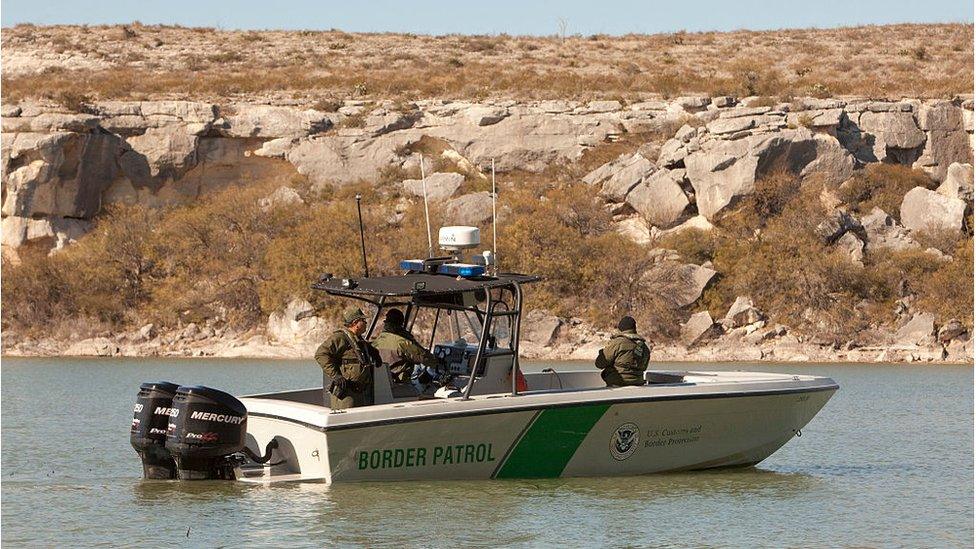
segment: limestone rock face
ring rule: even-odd
[[[946,347],[947,359],[951,361],[973,363],[974,353],[974,340],[971,338],[959,338],[951,341]]]
[[[916,187],[906,194],[901,205],[901,219],[904,226],[909,229],[917,231],[924,230],[961,230],[967,203],[960,199],[945,196],[937,192],[920,187]]]
[[[933,343],[935,330],[934,323],[934,315],[930,313],[916,313],[909,321],[898,330],[895,337],[899,343],[910,345],[927,345]]]
[[[603,165],[584,177],[584,181],[592,185],[600,185],[599,195],[606,199],[617,202],[621,202],[625,200],[629,192],[633,189],[646,177],[655,171],[655,167],[653,163],[638,153],[628,157],[622,157]]]
[[[786,118],[788,125],[799,126],[803,126],[820,129],[825,128],[831,129],[835,128],[841,124],[844,113],[843,108],[828,108],[826,109],[813,109],[797,112],[788,113]]]
[[[688,199],[678,182],[673,177],[670,170],[660,170],[647,177],[632,189],[626,196],[626,202],[645,218],[647,222],[659,228],[667,229],[671,227],[681,220],[689,204]]]
[[[693,314],[686,323],[682,325],[680,335],[681,342],[687,347],[692,347],[700,343],[705,340],[714,333],[714,322],[707,310]]]
[[[290,150],[294,147],[297,142],[296,138],[287,138],[281,138],[273,139],[263,142],[261,146],[252,152],[254,155],[267,158],[284,158]]]
[[[963,323],[957,319],[951,319],[938,329],[937,340],[943,344],[947,344],[951,341],[960,337],[967,333],[967,329]]]
[[[558,335],[562,322],[559,318],[544,311],[539,309],[534,309],[527,314],[522,321],[521,328],[521,336],[522,340],[528,343],[545,347],[552,345]]]
[[[940,130],[947,131],[963,129],[962,109],[954,105],[952,102],[943,100],[934,100],[921,105],[918,111],[918,127],[923,131]]]
[[[948,166],[954,163],[973,163],[971,135],[963,130],[944,131],[940,130],[933,130],[926,133],[928,137],[920,157],[914,162],[913,167],[920,168],[926,172],[936,181],[941,181],[945,179]]]
[[[81,218],[89,218],[97,213],[101,206],[101,193],[117,175],[116,158],[121,147],[119,138],[109,134],[56,133],[50,134],[22,133],[15,134],[9,148],[5,146],[5,166],[3,215],[14,215],[27,217],[55,216]]]
[[[680,233],[680,232],[693,229],[707,232],[712,230],[714,227],[703,215],[696,215],[677,226],[671,228],[661,232],[662,236],[671,234]]]
[[[109,339],[102,337],[97,337],[79,341],[69,346],[64,352],[64,356],[100,356],[105,357],[118,355],[120,351],[119,347]]]
[[[3,216],[28,219],[7,221],[4,242],[70,242],[74,231],[57,228],[68,219],[89,220],[113,201],[157,206],[189,202],[217,189],[270,179],[289,187],[296,172],[311,181],[313,190],[360,182],[370,183],[414,169],[420,153],[450,160],[467,178],[482,178],[493,158],[498,172],[517,170],[541,172],[555,165],[575,163],[587,151],[613,141],[623,132],[657,132],[684,123],[664,145],[646,144],[585,176],[619,215],[634,210],[658,230],[678,226],[688,217],[708,223],[753,191],[757,179],[782,168],[804,177],[821,177],[831,185],[851,177],[855,154],[860,162],[897,161],[923,169],[936,179],[948,181],[938,194],[964,201],[971,212],[972,178],[963,169],[972,162],[972,99],[883,101],[799,98],[791,105],[746,107],[732,97],[683,97],[670,100],[648,100],[625,107],[616,101],[476,102],[424,100],[404,111],[387,102],[350,101],[334,113],[290,106],[259,104],[218,105],[189,101],[105,101],[90,105],[90,113],[71,113],[45,102],[2,106]],[[887,245],[911,243],[897,236],[902,228],[881,222]],[[444,185],[445,201],[459,192],[452,180]],[[338,124],[352,116],[361,117],[363,124]],[[879,243],[874,239],[863,237],[869,247]]]
[[[491,219],[491,206],[492,200],[489,192],[477,192],[451,199],[445,203],[443,213],[444,220],[449,220],[450,224],[477,226]]]
[[[901,250],[919,246],[911,237],[907,230],[881,209],[876,206],[869,214],[861,218],[860,222],[865,232],[866,242],[869,248],[887,248]]]
[[[274,138],[303,136],[328,130],[333,124],[329,114],[313,110],[300,110],[292,108],[267,105],[242,105],[234,105],[227,114],[223,114],[221,123],[217,124],[220,132],[223,136],[240,138],[249,137]]]
[[[645,221],[639,216],[634,215],[613,223],[615,231],[636,243],[642,245],[647,245],[651,243],[651,232]]]
[[[859,264],[863,262],[865,243],[852,232],[846,232],[834,243],[835,247],[847,254],[851,261]]]
[[[373,139],[334,135],[302,140],[288,151],[285,158],[303,175],[309,178],[316,186],[339,185],[372,180],[384,170],[396,164],[397,158],[395,151],[397,147],[408,144],[413,141],[406,135],[398,136],[397,133]]]
[[[267,325],[267,333],[270,341],[285,343],[304,342],[324,339],[329,329],[328,323],[323,319],[315,315],[314,309],[308,301],[296,298],[291,300],[283,310],[272,313],[269,317]]]
[[[499,122],[509,114],[508,109],[503,107],[487,106],[479,106],[467,109],[464,113],[468,120],[472,123],[478,126],[488,126]]]
[[[825,134],[818,133],[813,136],[815,143],[815,157],[799,171],[801,176],[806,177],[818,175],[829,185],[835,185],[847,180],[853,175],[854,165],[854,157],[841,144],[836,138]]]
[[[122,153],[123,170],[133,179],[138,179],[139,183],[148,184],[144,177],[147,171],[150,178],[162,177],[174,179],[182,176],[188,168],[195,164],[199,137],[187,132],[185,127],[173,125],[157,128],[149,128],[142,135],[126,138],[131,150]]]
[[[974,197],[974,170],[971,164],[952,163],[948,168],[946,177],[942,184],[938,187],[937,192],[945,196],[952,198],[958,198],[968,202],[972,202]]]
[[[654,290],[667,296],[675,307],[680,308],[689,306],[700,298],[704,290],[717,273],[713,269],[693,264],[674,265],[669,262],[654,267],[645,274],[645,279]]]
[[[2,231],[2,245],[11,248],[16,248],[26,244],[37,243],[43,244],[52,249],[61,249],[86,234],[92,226],[92,222],[88,220],[58,217],[49,217],[38,219],[15,216],[8,216],[3,218],[0,231]]]
[[[464,176],[457,173],[436,173],[429,175],[426,179],[427,195],[429,200],[434,201],[442,201],[452,197],[464,181]],[[419,197],[423,197],[424,191],[424,180],[405,180],[403,183],[404,190],[412,195]]]
[[[281,186],[266,197],[259,200],[259,205],[266,211],[278,207],[293,207],[302,205],[305,203],[297,191],[292,188],[285,186]]]
[[[587,113],[603,113],[615,111],[619,111],[621,108],[621,102],[614,100],[610,100],[606,101],[591,101],[583,111]]]
[[[853,230],[860,229],[860,223],[844,210],[837,209],[827,215],[829,216],[815,228],[817,234],[825,243],[830,244],[835,242],[849,231]]]
[[[739,198],[752,192],[757,179],[776,169],[785,169],[801,175],[823,174],[829,182],[839,182],[850,175],[853,161],[836,140],[828,136],[816,136],[808,130],[798,129],[758,135],[736,140],[714,142],[684,159],[688,178],[695,190],[699,213],[711,220],[721,211]]]
[[[751,298],[744,296],[738,296],[727,313],[722,322],[727,328],[737,328],[753,324],[763,319],[764,317],[763,313],[754,306]]]
[[[904,151],[911,151],[923,146],[926,140],[925,133],[920,130],[911,112],[876,112],[868,111],[860,115],[859,124],[861,131],[874,141],[871,147],[875,161],[895,160],[899,161],[905,158],[898,153]]]
[[[605,141],[608,135],[621,132],[620,120],[601,114],[545,114],[524,110],[510,109],[511,114],[495,124],[484,126],[477,126],[466,121],[462,124],[454,119],[422,129],[422,133],[445,140],[459,153],[477,165],[490,165],[491,159],[495,158],[497,171],[520,169],[532,172],[541,172],[554,162],[565,161],[577,161],[586,149]]]

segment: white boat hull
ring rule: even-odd
[[[698,383],[575,391],[530,393],[517,396],[487,395],[466,400],[433,400],[370,407],[335,413],[321,406],[263,398],[247,398],[249,442],[257,451],[274,437],[280,442],[271,466],[246,471],[245,481],[314,480],[333,482],[448,479],[537,478],[630,475],[758,464],[794,437],[828,401],[838,386],[827,378],[757,374],[755,380],[741,375],[732,379],[704,378]]]

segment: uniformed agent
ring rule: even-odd
[[[334,332],[317,349],[315,359],[332,381],[328,390],[330,394],[330,408],[335,409],[344,409],[373,404],[373,368],[379,364],[379,358],[374,348],[362,338],[368,326],[366,317],[360,308],[350,307],[345,310],[342,317],[344,326]]]
[[[383,363],[388,364],[394,381],[398,383],[409,383],[417,365],[436,369],[439,363],[435,356],[416,341],[412,335],[404,326],[405,319],[403,313],[398,309],[393,308],[386,313],[382,331],[372,342],[378,353]]]
[[[618,331],[598,354],[595,361],[596,367],[602,370],[601,375],[608,387],[645,384],[644,375],[648,365],[650,350],[644,339],[636,333],[636,321],[631,316],[625,316],[618,322]]]

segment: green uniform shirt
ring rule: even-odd
[[[363,345],[363,354],[370,354],[369,344],[347,329],[343,328],[334,332],[318,348],[315,354],[315,359],[329,377],[335,380],[336,376],[341,376],[357,385],[357,390],[363,390],[371,385],[372,375],[372,368],[367,364],[363,364],[357,351],[355,345]]]
[[[650,350],[644,339],[632,330],[616,333],[604,348],[599,352],[595,361],[596,367],[602,370],[603,379],[611,386],[620,385],[642,385],[646,382],[643,377],[648,365]]]
[[[415,365],[420,364],[430,367],[436,367],[438,363],[436,357],[418,343],[408,331],[384,323],[383,331],[373,340],[372,344],[377,350],[383,362],[389,365],[392,376],[397,382],[405,382],[409,381]]]

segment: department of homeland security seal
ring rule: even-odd
[[[611,436],[610,445],[610,452],[613,458],[619,461],[628,459],[637,450],[639,439],[639,429],[634,423],[625,423],[617,428]]]

